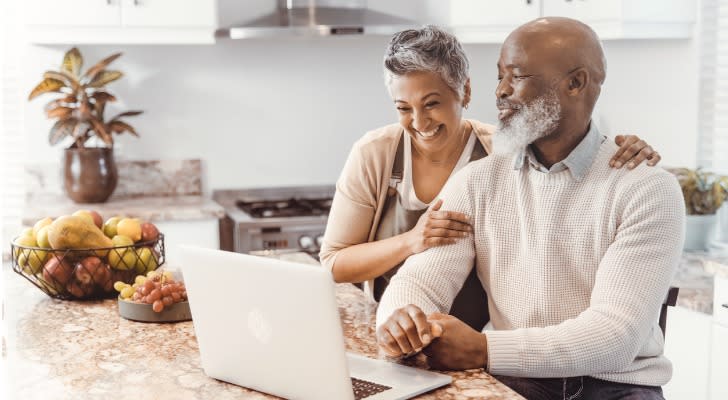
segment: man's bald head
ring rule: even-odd
[[[590,27],[576,20],[560,17],[546,17],[529,22],[519,27],[509,35],[502,46],[498,63],[499,84],[496,89],[497,105],[500,111],[499,116],[502,140],[509,140],[512,148],[519,148],[528,143],[533,143],[539,138],[581,135],[586,132],[605,77],[605,57],[598,37]]]
[[[515,45],[529,51],[536,50],[540,53],[544,53],[544,61],[563,71],[570,71],[576,68],[582,67],[588,70],[594,79],[593,83],[601,87],[606,77],[606,61],[601,43],[597,35],[588,25],[573,19],[562,17],[544,17],[529,22],[517,28],[507,38],[503,45]]]

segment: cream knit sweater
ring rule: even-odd
[[[488,341],[488,371],[493,374],[529,377],[563,377],[587,375],[615,382],[660,386],[669,381],[673,367],[663,354],[664,339],[658,325],[659,312],[681,253],[683,238],[684,204],[677,180],[664,170],[640,165],[634,171],[609,169],[608,161],[617,149],[609,139],[603,143],[584,178],[577,183],[568,170],[549,174],[538,172],[528,165],[515,171],[512,157],[492,155],[467,166],[449,181],[441,193],[444,203],[441,209],[461,211],[473,217],[475,234],[452,245],[437,247],[410,257],[394,278],[379,305],[377,320],[378,327],[398,308],[408,304],[418,305],[425,313],[446,312],[474,264],[489,296],[489,309],[494,331],[485,331]]]

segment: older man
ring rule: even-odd
[[[384,351],[394,358],[423,350],[435,367],[447,369],[484,368],[529,399],[550,398],[662,398],[661,386],[671,378],[671,364],[663,354],[664,339],[658,324],[659,311],[680,256],[684,213],[682,196],[676,180],[663,170],[640,166],[633,172],[608,168],[608,160],[617,148],[597,131],[590,118],[606,75],[604,55],[596,34],[585,24],[566,18],[541,18],[517,28],[504,42],[498,63],[497,103],[500,123],[494,142],[496,153],[465,168],[442,189],[443,207],[472,216],[474,235],[411,257],[392,281],[379,306],[377,338]],[[445,314],[473,266],[486,290],[493,329],[479,333],[453,317]]]

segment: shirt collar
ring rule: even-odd
[[[595,124],[590,123],[590,127],[586,135],[582,140],[565,159],[547,168],[538,161],[531,149],[530,145],[517,153],[514,159],[514,169],[521,169],[528,160],[529,165],[542,172],[551,173],[559,172],[568,169],[575,180],[580,181],[585,175],[593,160],[598,152],[599,148],[605,137],[599,133]]]

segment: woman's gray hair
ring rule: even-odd
[[[455,36],[434,25],[428,25],[418,29],[408,29],[394,34],[387,48],[384,59],[385,84],[389,87],[394,77],[402,76],[411,72],[433,72],[439,74],[449,87],[462,99],[464,94],[464,86],[469,76],[469,63],[466,55],[461,45]]]

